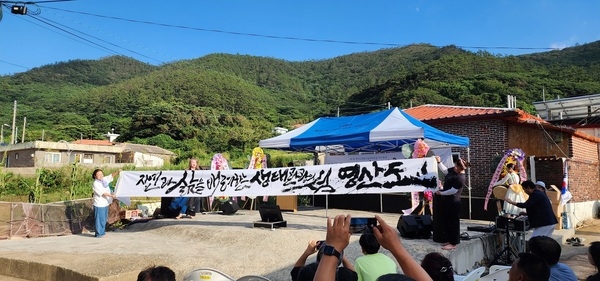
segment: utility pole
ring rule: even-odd
[[[15,99],[14,104],[13,111],[13,115],[11,133],[11,144],[13,144],[15,143],[16,131],[15,133],[16,125],[16,116],[17,106],[17,102]]]
[[[21,143],[24,143],[25,138],[26,124],[26,117],[24,117],[22,134],[22,138]]]

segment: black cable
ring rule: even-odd
[[[144,46],[142,46],[134,42],[119,37],[102,30],[100,30],[75,20],[64,15],[64,13],[58,13],[51,11],[50,14],[59,17],[64,20],[70,21],[70,22],[78,25],[81,26],[93,29],[93,31],[96,31],[102,34],[108,35],[113,38],[117,40],[122,41],[135,47],[147,50],[148,51],[157,54],[161,56],[173,58],[169,55],[164,54],[150,49]],[[148,59],[154,60],[161,63],[165,63],[164,62],[154,58],[150,58]],[[143,57],[144,55],[139,54]],[[132,52],[134,51],[128,50]]]
[[[343,44],[364,45],[373,45],[395,47],[403,47],[411,45],[409,44],[388,43],[378,42],[350,41],[327,39],[320,39],[286,36],[271,35],[255,33],[248,33],[231,31],[215,29],[211,29],[178,25],[169,24],[138,20],[128,19],[118,17],[101,15],[85,12],[76,11],[43,6],[42,7],[66,12],[92,16],[130,22],[162,26],[201,31],[245,36],[258,37],[273,39],[293,40],[300,41]],[[497,49],[520,50],[560,50],[560,48],[544,47],[522,47],[500,46],[463,46],[457,45],[457,47],[465,49]],[[444,46],[433,46],[439,48]]]
[[[65,25],[49,19],[40,16],[38,17],[47,21],[71,30],[89,37],[105,43],[110,45],[130,52],[146,58],[149,59],[156,61],[160,63],[164,63],[162,61],[152,58],[135,51],[115,44],[94,36],[67,26]]]
[[[10,65],[23,68],[28,69],[29,69],[28,67],[24,66],[9,62],[2,60],[0,60],[1,63],[9,64]]]
[[[89,40],[71,32],[59,27],[47,22],[40,18],[34,16],[30,16],[30,17],[39,21],[45,24],[53,27],[66,33],[76,37],[80,39],[90,43],[99,47],[115,54],[119,54],[119,53],[106,47]]]

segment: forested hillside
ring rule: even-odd
[[[291,128],[294,124],[307,122],[316,117],[335,114],[339,111],[341,115],[357,114],[382,109],[387,103],[404,108],[425,103],[504,107],[507,95],[515,95],[520,108],[532,111],[531,102],[542,100],[542,91],[550,98],[600,93],[600,41],[563,50],[520,56],[499,56],[484,52],[473,53],[451,46],[440,48],[425,44],[347,55],[326,60],[293,62],[270,58],[242,55],[214,54],[191,60],[180,61],[156,67],[124,57],[110,57],[99,60],[77,60],[46,65],[20,74],[0,77],[0,123],[12,124],[12,101],[18,100],[17,125],[22,128],[23,117],[27,117],[26,141],[44,139],[53,141],[86,138],[100,139],[102,134],[113,129],[122,136],[118,140],[159,145],[177,152],[183,157],[227,151],[242,158],[263,138],[271,136],[271,129],[276,126]]]

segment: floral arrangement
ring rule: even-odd
[[[430,148],[422,139],[417,139],[417,140],[414,144],[414,149],[413,153],[412,158],[422,158],[426,157],[428,152]]]
[[[525,154],[522,149],[517,148],[508,150],[500,161],[492,178],[489,185],[484,205],[484,210],[487,210],[488,201],[491,196],[493,189],[494,185],[498,180],[501,176],[506,174],[506,164],[510,163],[514,163],[518,167],[518,171],[521,181],[527,180],[527,175],[523,163],[525,159]]]

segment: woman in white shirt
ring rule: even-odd
[[[94,170],[92,175],[94,180],[92,187],[93,187],[93,201],[95,224],[95,237],[101,238],[104,237],[108,215],[108,207],[116,197],[116,195],[112,193],[109,187],[109,183],[112,182],[114,176],[118,175],[121,170],[120,169],[105,177],[101,169]]]

